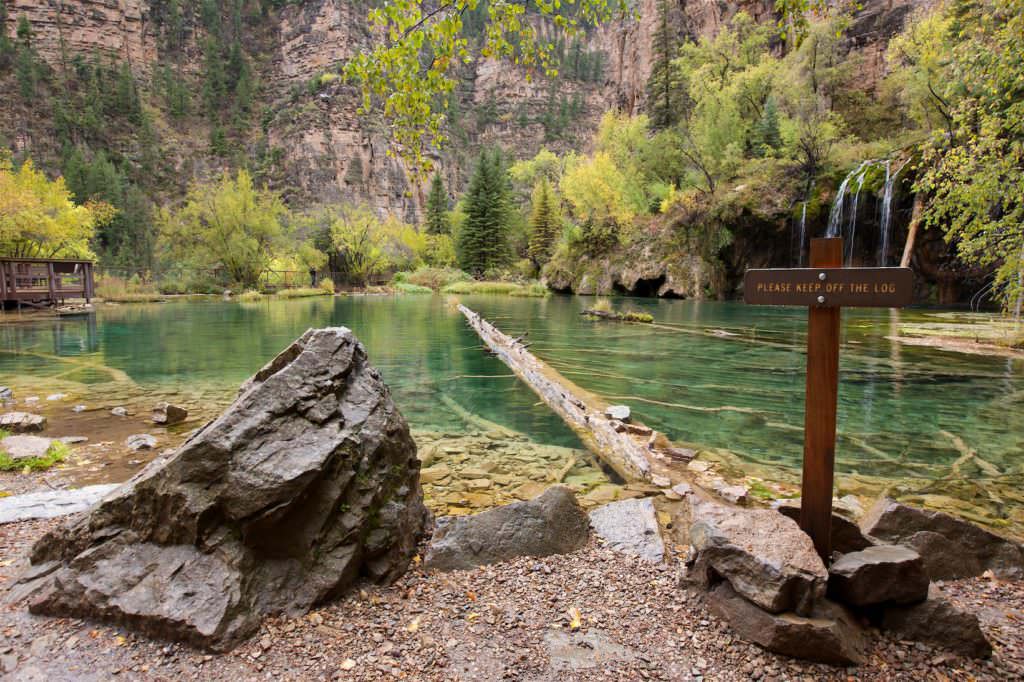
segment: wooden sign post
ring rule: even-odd
[[[803,458],[800,526],[811,538],[819,555],[828,564],[831,551],[830,540],[837,413],[840,312],[842,306],[877,307],[901,307],[912,302],[913,272],[908,268],[842,268],[843,240],[839,238],[811,239],[809,268],[747,270],[744,281],[744,301],[751,304],[808,306],[809,310],[808,322],[804,450]]]

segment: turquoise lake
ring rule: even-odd
[[[464,426],[450,402],[544,444],[579,446],[574,435],[500,361],[486,354],[455,308],[453,296],[340,296],[246,303],[211,300],[99,307],[94,315],[58,318],[8,315],[0,328],[0,384],[40,384],[40,391],[77,386],[85,399],[103,400],[105,391],[184,396],[221,405],[230,400],[240,383],[308,327],[343,325],[352,328],[392,389],[396,401],[413,428],[455,432]],[[611,402],[628,404],[640,420],[678,440],[729,451],[753,471],[794,475],[801,459],[806,310],[747,306],[740,303],[618,299],[615,306],[652,313],[656,325],[593,321],[579,314],[594,298],[558,296],[538,299],[463,295],[459,299],[511,335],[526,334],[531,350],[578,384]],[[967,447],[990,466],[981,482],[1008,508],[1024,507],[1019,491],[1024,469],[1024,364],[1020,359],[961,354],[892,341],[900,325],[943,316],[935,310],[846,310],[843,319],[837,472],[921,484],[925,494],[972,498],[978,479],[938,487]]]

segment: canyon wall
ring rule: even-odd
[[[337,80],[312,93],[305,84],[373,43],[365,17],[366,7],[352,0],[314,0],[286,6],[263,17],[246,16],[246,47],[256,64],[262,89],[256,99],[264,111],[264,135],[251,141],[246,151],[253,157],[258,143],[272,150],[268,181],[298,207],[350,200],[369,203],[380,213],[391,211],[410,221],[421,217],[426,184],[413,176],[390,150],[389,132],[377,116],[360,116],[358,91]],[[558,152],[586,147],[602,113],[613,108],[636,114],[644,110],[646,85],[653,61],[652,41],[660,21],[660,0],[639,0],[633,16],[610,22],[586,35],[585,49],[604,54],[603,76],[594,83],[562,78],[557,84],[557,95],[578,100],[583,108],[558,139],[545,139],[545,127],[536,121],[552,98],[553,84],[543,78],[528,81],[523,70],[505,62],[479,60],[463,70],[459,86],[462,133],[433,157],[452,190],[463,189],[480,148],[497,143],[516,159],[532,156],[544,145]],[[149,0],[7,0],[7,34],[14,36],[19,16],[26,16],[33,30],[33,48],[56,70],[65,69],[72,55],[106,55],[129,64],[146,91],[156,66],[166,59],[156,15],[167,11],[166,3]],[[900,28],[913,3],[906,0],[869,0],[858,14],[850,38],[851,46],[864,56],[865,83],[872,87],[884,69],[882,55],[887,39]],[[714,35],[737,11],[744,10],[760,21],[773,21],[771,0],[723,3],[716,0],[666,0],[670,25],[680,39]],[[231,165],[206,153],[210,126],[194,115],[188,122],[160,124],[161,152],[178,177],[209,175]],[[44,159],[53,157],[51,123],[45,115],[27,116],[10,102],[0,104],[0,133],[18,153]],[[184,20],[184,40],[178,48],[183,72],[195,75],[202,69],[201,33],[194,9]],[[485,122],[471,115],[491,102],[495,114]]]

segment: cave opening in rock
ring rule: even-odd
[[[665,284],[666,278],[663,274],[657,277],[648,279],[641,278],[637,280],[631,289],[627,288],[620,282],[616,281],[613,286],[616,293],[636,296],[649,297],[656,297],[661,287]]]

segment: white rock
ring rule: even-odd
[[[10,523],[32,519],[53,518],[86,510],[120,485],[117,484],[104,484],[69,490],[46,491],[0,498],[0,524]]]
[[[604,505],[593,510],[589,515],[591,527],[598,536],[604,539],[611,548],[622,553],[636,556],[653,563],[661,562],[664,557],[664,544],[661,536],[654,505],[649,498],[625,500]]]
[[[154,449],[158,440],[153,436],[149,434],[134,434],[127,437],[125,445],[134,451]]]
[[[52,442],[52,439],[43,437],[28,435],[13,435],[0,440],[0,451],[5,452],[14,460],[44,457]]]

